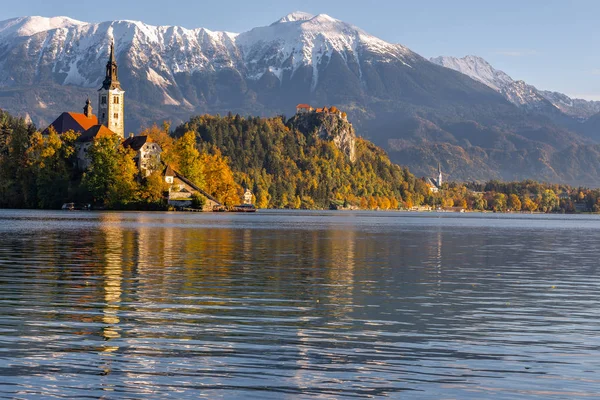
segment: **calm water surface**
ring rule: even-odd
[[[256,214],[104,213],[0,211],[0,398],[133,398],[322,399],[387,397],[437,399],[600,398],[600,218],[595,216],[491,215],[313,212],[260,212]]]

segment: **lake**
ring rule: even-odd
[[[467,214],[432,213],[260,211],[255,214],[115,213],[0,210],[0,398],[99,398],[328,399],[350,398],[497,399],[567,399],[600,397],[600,217],[594,216]]]

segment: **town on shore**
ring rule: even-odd
[[[281,116],[269,118],[209,115],[198,116],[173,129],[168,122],[143,129],[136,135],[125,135],[125,93],[118,78],[118,67],[111,42],[104,81],[98,91],[97,115],[88,97],[82,113],[64,112],[40,132],[33,126],[0,110],[0,207],[19,208],[81,208],[150,210],[253,211],[257,208],[406,210],[420,211],[573,212],[600,212],[600,190],[530,181],[517,182],[457,183],[445,180],[442,165],[438,165],[435,177],[417,178],[406,169],[391,163],[384,151],[356,135],[346,113],[334,106],[315,108],[308,104],[299,104],[293,117],[289,119]]]

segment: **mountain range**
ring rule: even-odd
[[[198,113],[234,113],[266,116],[295,113],[295,104],[334,105],[347,112],[358,134],[383,147],[395,162],[407,166],[418,175],[432,175],[439,161],[450,180],[530,179],[600,186],[600,136],[595,127],[600,121],[594,114],[599,104],[571,99],[564,95],[541,91],[494,69],[482,59],[427,59],[400,44],[388,43],[352,25],[328,16],[294,12],[269,25],[238,34],[172,26],[151,26],[138,21],[114,21],[87,23],[64,17],[21,17],[0,22],[0,108],[29,118],[42,128],[63,111],[76,111],[83,107],[87,95],[96,103],[95,92],[102,80],[110,42],[114,39],[121,83],[126,92],[126,131],[132,131],[166,119],[176,124]]]
[[[555,108],[565,114],[584,121],[600,112],[600,101],[590,101],[582,99],[574,99],[562,93],[551,91],[541,90],[521,80],[515,80],[503,71],[496,69],[481,57],[469,55],[462,58],[443,56],[431,58],[431,62],[460,72],[484,84],[500,93],[509,101],[517,106],[532,110],[543,110],[549,107]]]

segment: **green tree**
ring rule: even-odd
[[[137,199],[138,185],[135,179],[137,168],[133,160],[134,154],[131,149],[126,149],[120,145],[120,138],[116,135],[109,137],[97,137],[87,151],[90,158],[90,166],[83,176],[82,184],[90,195],[93,202],[103,204],[110,208],[118,208],[125,207]]]
[[[540,206],[543,212],[550,212],[558,209],[559,204],[559,200],[556,194],[552,190],[548,189],[542,193],[541,199]]]
[[[200,153],[196,146],[196,134],[192,131],[188,131],[175,142],[175,151],[179,172],[183,174],[188,179],[200,187],[204,187],[204,181],[203,166],[200,160]]]
[[[33,134],[28,152],[31,171],[36,177],[36,185],[38,202],[37,206],[41,208],[58,208],[69,199],[75,159],[75,141],[80,134],[71,131],[67,132],[60,136],[52,130],[46,137],[37,132]]]
[[[192,205],[191,203],[192,208],[199,209],[203,209],[206,203],[206,198],[200,194],[198,193],[193,193],[192,196]]]
[[[157,171],[154,171],[143,180],[139,192],[139,200],[147,204],[159,207],[165,206],[164,202],[165,200],[165,192],[169,191],[169,186],[164,179],[161,172]]]

